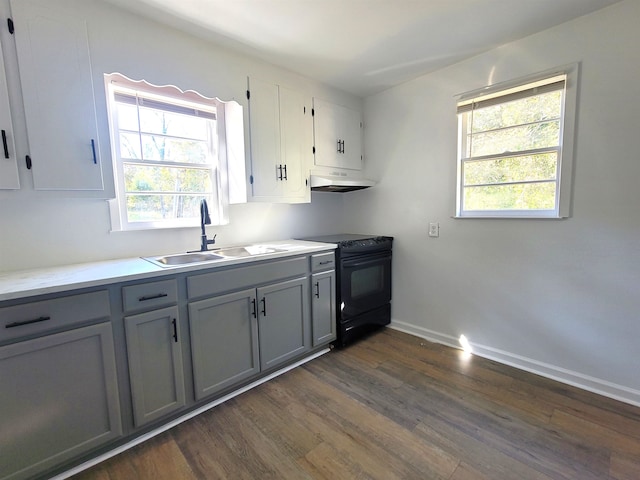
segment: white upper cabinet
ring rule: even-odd
[[[314,116],[315,166],[355,170],[362,170],[362,118],[360,112],[316,98],[313,98]]]
[[[11,5],[15,29],[15,36],[29,142],[29,156],[32,162],[34,188],[45,190],[103,190],[103,180],[98,137],[87,29],[86,22],[73,16],[73,12],[63,11],[46,7],[44,2],[38,3],[26,0],[12,0]]]
[[[281,86],[250,78],[249,83],[249,104],[251,159],[251,200],[256,201],[293,203],[301,203],[310,202],[309,170],[311,165],[312,149],[312,132],[311,99],[300,92]]]
[[[1,134],[0,157],[0,189],[19,189],[20,187],[12,123],[6,79],[4,61],[3,47],[0,39],[0,126]]]

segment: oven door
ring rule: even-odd
[[[391,301],[391,251],[385,251],[340,259],[340,267],[340,291],[341,295],[340,320],[343,321],[387,304]]]

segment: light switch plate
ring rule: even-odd
[[[439,237],[439,223],[431,222],[429,224],[428,233],[429,237]]]

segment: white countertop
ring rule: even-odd
[[[259,242],[259,245],[268,245],[285,251],[249,257],[227,258],[203,263],[166,267],[161,267],[141,258],[132,258],[86,263],[39,269],[0,273],[0,302],[10,300],[76,289],[105,285],[113,283],[157,277],[180,273],[221,267],[270,259],[282,258],[291,256],[335,249],[335,244],[322,243],[298,240],[286,240],[282,241]],[[221,248],[230,248],[235,246]]]

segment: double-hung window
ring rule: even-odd
[[[207,200],[212,224],[228,224],[229,195],[227,145],[225,118],[225,103],[215,99],[209,99],[192,92],[184,92],[174,87],[156,87],[143,81],[132,81],[118,74],[106,75],[106,82],[110,107],[112,146],[117,197],[112,203],[112,224],[114,230],[181,227],[198,225],[200,201]]]
[[[559,218],[568,216],[568,207],[573,136],[573,118],[575,114],[575,67],[519,83],[494,87],[462,96],[457,107],[459,124],[457,210],[457,217],[510,217]]]

